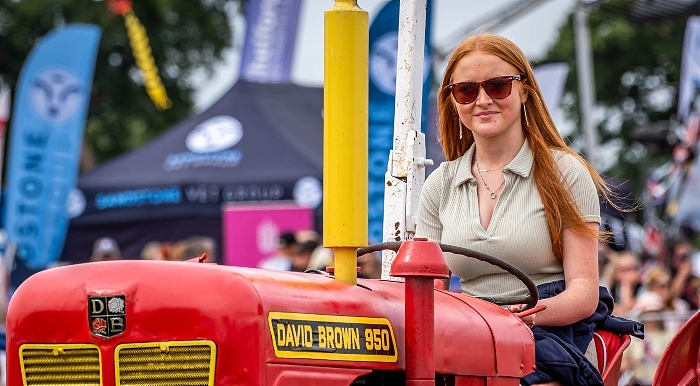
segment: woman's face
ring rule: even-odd
[[[522,131],[521,118],[521,104],[525,102],[527,98],[520,81],[513,80],[511,94],[503,99],[492,99],[481,86],[477,98],[469,104],[458,104],[453,99],[460,118],[465,127],[471,131],[475,137],[491,138],[516,130]],[[516,68],[494,55],[478,52],[474,52],[459,60],[452,75],[451,83],[466,82],[478,82],[498,77],[515,75],[519,74]]]

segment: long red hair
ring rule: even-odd
[[[456,65],[461,59],[473,52],[480,52],[496,56],[515,67],[518,73],[528,76],[521,84],[528,97],[524,105],[527,119],[521,111],[521,121],[525,136],[533,152],[533,173],[545,211],[547,223],[552,242],[552,250],[560,260],[563,256],[562,229],[566,227],[604,240],[605,234],[589,228],[584,221],[568,187],[561,183],[560,171],[550,150],[557,149],[567,152],[580,160],[587,168],[599,192],[608,202],[612,193],[603,179],[587,161],[569,148],[559,133],[544,102],[544,98],[534,75],[531,65],[523,53],[514,43],[502,37],[490,34],[481,34],[466,38],[453,52],[448,62],[439,92],[437,103],[440,141],[447,161],[462,157],[474,142],[471,131],[465,129],[463,139],[459,140],[459,117],[449,88]]]

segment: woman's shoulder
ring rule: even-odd
[[[448,187],[452,187],[456,181],[461,158],[461,157],[451,161],[444,161],[426,177],[423,189],[425,191],[432,192],[433,194],[445,191]]]
[[[462,159],[465,156],[463,156],[454,160],[441,162],[439,166],[430,173],[426,178],[426,184],[430,180],[438,180],[441,182],[446,182],[453,179],[457,173]]]
[[[557,166],[561,172],[563,176],[581,176],[590,175],[589,171],[582,157],[571,152],[559,149],[551,149],[551,151]]]
[[[585,167],[580,156],[574,154],[574,153],[560,149],[555,149],[550,149],[555,161],[560,168],[585,168]]]

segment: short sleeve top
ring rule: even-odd
[[[537,285],[564,279],[563,264],[553,253],[544,209],[533,174],[533,153],[526,140],[515,158],[503,168],[505,184],[496,204],[492,218],[487,229],[483,229],[479,217],[476,180],[471,171],[472,159],[475,149],[474,145],[460,158],[443,163],[428,176],[421,192],[416,237],[424,237],[430,240],[471,249],[497,257],[517,267],[529,276]],[[517,278],[495,266],[461,255],[445,253],[446,260],[451,271],[461,278],[462,292],[474,296],[502,297],[524,295],[527,289]],[[600,222],[600,204],[596,188],[586,166],[573,155],[560,150],[551,150],[563,178],[568,185],[584,222]]]

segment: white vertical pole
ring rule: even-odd
[[[415,221],[420,193],[425,177],[425,166],[433,164],[431,160],[426,160],[425,137],[421,131],[422,97],[427,0],[401,0],[399,20],[394,131],[393,149],[390,153],[387,172],[385,176],[385,187],[383,241],[400,241],[412,239],[415,232]],[[395,255],[394,251],[384,251],[382,257],[382,279],[390,279],[389,272]]]
[[[580,114],[580,120],[585,140],[585,147],[584,152],[587,159],[595,168],[599,162],[595,156],[595,151],[598,147],[598,135],[593,117],[595,105],[595,91],[593,67],[587,11],[585,8],[585,0],[577,0],[574,18],[574,25],[576,58],[578,77]]]

